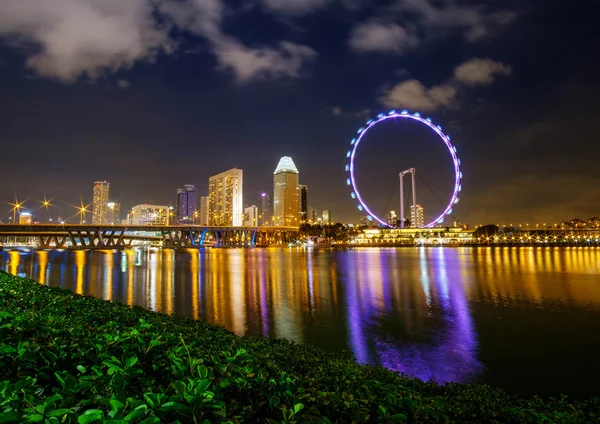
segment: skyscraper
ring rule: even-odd
[[[325,224],[331,224],[331,215],[330,210],[323,210],[322,215],[322,223]]]
[[[209,225],[214,226],[241,226],[243,217],[243,170],[234,168],[209,178],[209,204],[208,209],[209,221]]]
[[[261,198],[260,225],[265,226],[270,226],[274,223],[272,221],[273,215],[273,211],[271,199],[271,194],[266,192],[261,193]]]
[[[299,184],[300,198],[300,222],[306,222],[308,219],[308,200],[307,185],[305,185],[301,184],[300,186]]]
[[[414,206],[410,206],[411,214],[411,227],[419,228],[423,228],[424,226],[424,213],[423,209],[420,205],[416,205],[416,226],[414,221],[415,219]]]
[[[300,208],[299,207],[299,191],[298,187],[299,173],[291,157],[282,157],[279,162],[274,172],[274,226],[298,226]]]
[[[199,220],[198,225],[204,226],[208,226],[209,224],[209,208],[208,210],[209,202],[209,197],[207,196],[201,196],[200,199],[200,207]]]
[[[109,183],[106,181],[95,181],[93,191],[92,224],[101,225],[107,223],[108,201],[109,197]]]
[[[196,189],[194,185],[187,184],[182,188],[177,188],[176,215],[177,223],[182,224],[189,224],[193,222],[196,209]]]
[[[114,202],[108,202],[107,205],[107,219],[106,223],[110,225],[117,225],[121,223],[120,210],[120,203]]]

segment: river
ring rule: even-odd
[[[64,287],[79,293],[197,319],[224,326],[239,335],[281,337],[318,346],[329,351],[351,350],[360,363],[378,364],[424,380],[486,383],[520,395],[556,396],[562,392],[576,398],[597,395],[597,382],[600,376],[600,248],[505,247],[501,248],[358,248],[345,250],[241,249],[89,251],[0,251],[0,269],[16,275],[26,276],[46,285]]]

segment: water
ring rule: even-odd
[[[258,335],[289,338],[299,343],[309,343],[330,351],[351,350],[360,362],[381,365],[425,380],[487,383],[517,394],[546,396],[564,393],[577,397],[598,395],[596,383],[600,375],[600,363],[597,359],[600,336],[600,248],[508,248],[359,248],[345,251],[276,249],[136,250],[122,251],[18,251],[0,252],[0,268],[13,274],[26,276],[51,286],[59,286],[105,299],[140,305],[153,310],[201,319],[224,326],[240,335]]]

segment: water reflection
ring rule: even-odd
[[[360,362],[381,365],[425,380],[467,382],[482,380],[507,387],[515,380],[521,380],[523,371],[514,370],[514,361],[541,372],[546,365],[538,356],[551,356],[553,348],[561,355],[561,347],[569,342],[576,360],[569,362],[571,375],[565,374],[573,387],[581,387],[580,375],[600,374],[600,367],[588,359],[588,348],[599,336],[600,320],[587,319],[600,310],[600,288],[595,278],[600,271],[600,248],[505,248],[358,249],[346,251],[302,251],[279,249],[246,249],[87,251],[66,251],[0,252],[0,268],[12,274],[25,274],[45,285],[66,287],[80,293],[198,319],[223,326],[239,334],[289,338],[301,343],[310,343],[332,351],[350,349]],[[583,329],[592,337],[573,341],[572,328]],[[553,331],[553,344],[545,340],[529,341],[544,331]],[[561,324],[547,328],[549,320],[559,320]],[[509,349],[516,344],[520,350]]]

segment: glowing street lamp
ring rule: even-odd
[[[85,213],[90,212],[87,208],[92,204],[89,204],[84,206],[82,200],[80,206],[72,206],[77,209],[78,212],[76,213],[79,215],[80,219],[80,225],[84,223],[85,221]]]
[[[16,215],[18,211],[20,214],[20,210],[24,207],[23,206],[26,200],[19,202],[15,194],[15,203],[6,202],[9,204],[14,207],[13,208],[12,210],[13,212],[13,223],[16,223]]]

